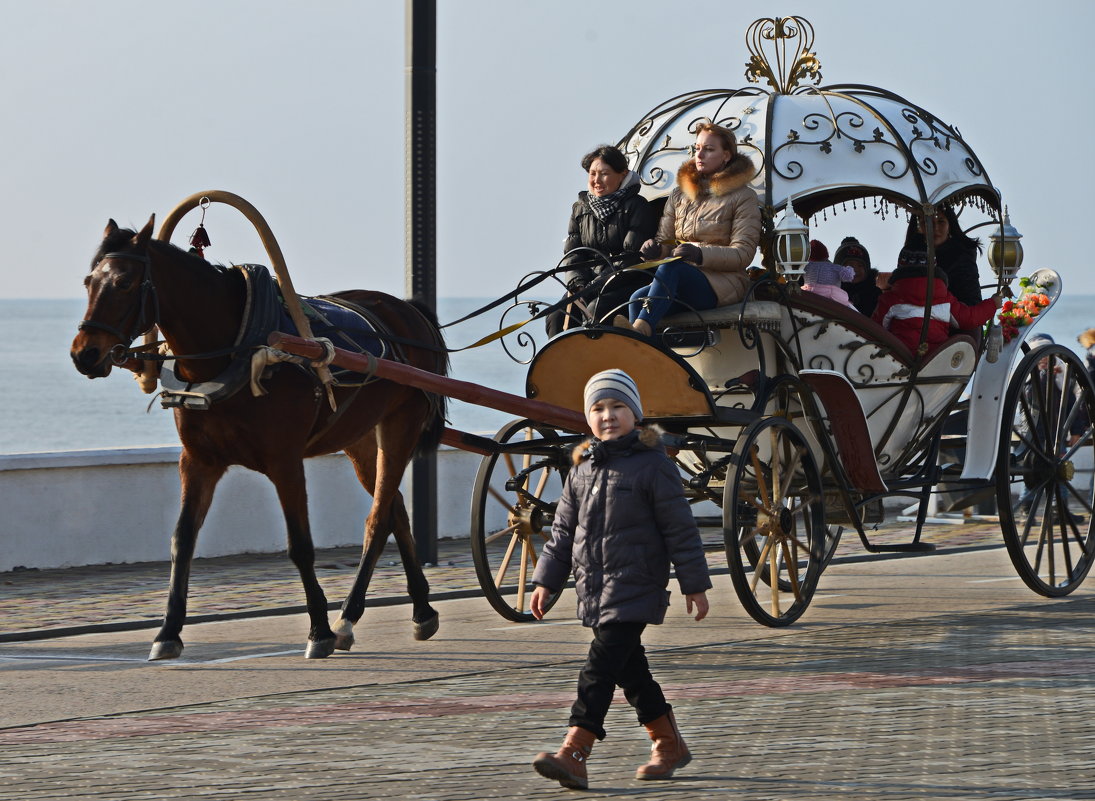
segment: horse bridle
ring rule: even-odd
[[[158,297],[151,276],[151,260],[147,254],[120,252],[108,252],[102,257],[96,267],[111,259],[126,259],[143,263],[143,275],[139,290],[139,304],[136,316],[128,334],[112,326],[90,319],[85,319],[79,323],[78,330],[98,329],[117,337],[121,342],[121,349],[126,350],[139,335],[158,323],[159,317]],[[111,351],[117,349],[116,345]]]

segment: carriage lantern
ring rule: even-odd
[[[790,198],[788,198],[785,213],[774,230],[776,260],[783,275],[789,279],[798,279],[803,275],[805,266],[809,259],[809,230],[807,225],[795,212]]]
[[[1007,281],[1014,279],[1023,261],[1023,248],[1019,240],[1023,237],[1011,224],[1010,217],[1005,206],[1004,219],[999,232],[990,235],[990,244],[987,255],[990,264],[996,275]]]

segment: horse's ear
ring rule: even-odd
[[[108,221],[103,234],[104,240],[118,230],[118,225],[111,217]]]
[[[153,213],[146,224],[136,236],[134,241],[139,248],[146,248],[152,237],[155,219],[155,214]]]

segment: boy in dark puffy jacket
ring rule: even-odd
[[[586,416],[595,437],[574,450],[575,467],[568,474],[555,515],[551,540],[545,547],[533,576],[532,614],[542,620],[549,597],[561,590],[573,570],[580,618],[595,635],[580,677],[566,738],[557,754],[540,753],[532,763],[539,773],[569,788],[588,788],[586,761],[595,739],[605,738],[603,723],[617,685],[621,687],[653,742],[651,760],[635,772],[638,779],[666,779],[692,759],[667,702],[649,667],[640,638],[646,625],[662,623],[669,604],[668,580],[672,563],[689,612],[702,621],[709,609],[706,591],[711,585],[702,543],[676,467],[666,456],[655,430],[636,427],[643,417],[636,383],[622,370],[606,370],[588,379],[584,394]]]
[[[997,294],[972,306],[964,304],[950,293],[943,273],[937,269],[932,280],[932,299],[926,341],[921,344],[928,285],[926,252],[904,248],[899,255],[897,269],[889,275],[889,288],[882,292],[872,318],[889,330],[906,344],[913,353],[923,356],[950,337],[952,329],[966,330],[978,328],[990,320],[1001,305],[1001,297]]]

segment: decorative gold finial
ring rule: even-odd
[[[762,77],[777,93],[787,94],[797,86],[800,80],[811,80],[816,86],[821,80],[820,62],[811,50],[814,37],[813,26],[806,20],[796,16],[758,19],[751,24],[746,34],[747,44],[751,57],[746,66],[745,75],[750,82],[757,84]]]

